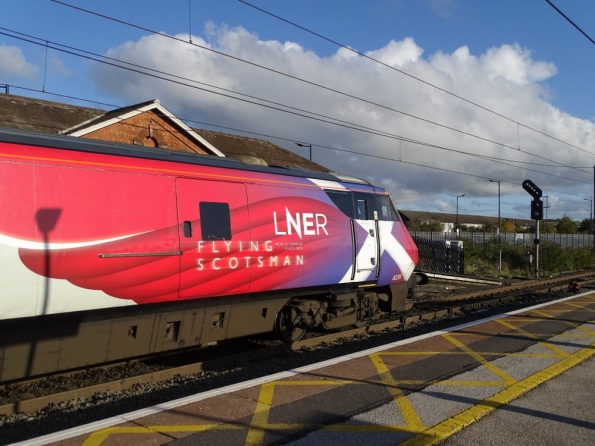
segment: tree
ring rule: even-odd
[[[552,234],[556,232],[556,225],[553,223],[548,221],[547,223],[545,220],[544,220],[541,227],[540,227],[542,232],[545,233]]]
[[[421,221],[419,218],[414,218],[414,219],[409,221],[407,224],[408,230],[411,231],[420,231]]]
[[[588,233],[586,234],[592,233],[593,229],[593,225],[592,227],[593,221],[589,218],[587,218],[582,220],[579,226],[579,232],[584,233]]]
[[[432,222],[424,223],[421,225],[422,229],[422,231],[437,232],[443,232],[444,230],[444,224],[438,221],[430,221]]]
[[[510,220],[506,220],[501,223],[502,228],[502,232],[506,233],[510,233],[515,232],[515,226],[514,221]]]
[[[556,226],[556,229],[558,233],[570,234],[574,234],[578,232],[578,228],[576,223],[569,218],[566,214],[560,220]]]
[[[486,232],[496,232],[497,226],[497,225],[492,223],[488,223],[483,226],[483,231]]]
[[[434,232],[444,232],[444,226],[440,221],[423,222],[417,218],[410,221],[407,228],[411,231]]]

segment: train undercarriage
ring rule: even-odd
[[[429,278],[421,272],[415,272],[408,282],[379,288],[367,292],[366,288],[349,293],[335,294],[330,293],[317,299],[307,298],[290,300],[276,315],[274,329],[279,339],[286,343],[296,342],[303,338],[308,329],[321,327],[328,330],[353,325],[357,327],[362,327],[374,320],[381,312],[388,313],[403,310],[406,298],[416,284],[426,284]]]
[[[180,349],[204,346],[220,341],[274,331],[283,342],[290,343],[301,339],[307,330],[315,328],[332,329],[350,325],[363,326],[383,312],[393,312],[402,310],[415,274],[409,282],[380,288],[366,288],[346,292],[309,294],[297,297],[289,291],[266,295],[255,301],[253,296],[237,296],[226,298],[190,300],[182,302],[135,306],[0,321],[0,383],[147,356]]]

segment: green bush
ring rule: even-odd
[[[581,269],[593,266],[593,248],[563,248],[558,244],[551,242],[543,242],[540,247],[539,269],[542,274],[552,274]],[[497,236],[494,236],[482,243],[475,243],[468,239],[464,239],[465,273],[473,275],[497,275],[500,249]],[[502,239],[502,270],[499,274],[505,277],[519,276],[526,277],[534,277],[535,259],[533,245],[513,245]],[[526,263],[526,257],[529,253],[533,255],[533,264]]]

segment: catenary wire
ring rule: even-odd
[[[240,2],[261,12],[302,30],[306,32],[372,61],[431,87],[446,94],[456,98],[522,127],[547,137],[571,147],[592,155],[595,154],[584,149],[529,126],[479,104],[447,90],[434,84],[381,61],[357,50],[352,47],[348,46],[282,17],[272,13],[262,8],[256,6],[244,0],[237,0]]]
[[[570,23],[582,34],[592,43],[595,44],[595,41],[572,20],[556,6],[553,2],[549,0],[544,0],[551,6]]]
[[[183,82],[150,73],[156,71],[167,76],[178,78],[180,77],[135,64],[133,64],[113,58],[108,58],[86,51],[52,42],[51,48],[72,55],[102,63],[108,65],[170,82],[237,100],[306,118],[329,124],[337,125],[346,128],[379,136],[413,143],[487,160],[517,168],[521,167],[505,163],[494,157],[490,157],[457,150],[415,140],[379,130],[340,120],[311,112],[293,108],[305,113],[313,114],[315,116],[310,116],[287,110],[278,107],[285,107],[292,108],[281,104],[277,107],[263,104],[249,100],[210,90],[194,85],[190,85]],[[6,28],[0,27],[0,30],[12,32],[25,37],[13,36],[5,32],[0,31],[0,35],[5,35],[34,44],[41,46],[48,47],[48,41],[37,37],[13,31]],[[532,170],[537,173],[554,176],[558,178],[580,182],[582,181],[571,178],[555,175],[540,171]],[[543,157],[536,155],[532,155],[542,159],[559,164],[562,167],[569,167],[562,163]],[[185,78],[180,78],[188,81],[204,85],[206,84],[194,81]],[[593,175],[591,173],[576,169],[578,171],[586,174]],[[133,68],[117,64],[121,63],[135,67]],[[239,94],[231,90],[223,90],[235,94]],[[252,99],[260,100],[260,98],[249,96]],[[101,59],[106,59],[110,60],[109,62]],[[78,51],[84,53],[79,55]]]
[[[322,144],[311,144],[314,146],[341,152],[363,156],[406,164],[455,174],[473,177],[483,179],[491,179],[491,177],[477,175],[427,165],[405,161],[379,155],[374,155],[346,149],[342,149]],[[245,133],[291,142],[295,142],[295,139],[286,138],[278,136],[253,132],[240,129],[222,126],[205,122],[189,120],[190,119],[179,118],[185,121],[238,132]],[[37,92],[76,100],[100,104],[116,108],[121,107],[116,105],[93,101],[78,97],[23,87],[13,85],[14,88]],[[580,197],[584,197],[583,195],[570,193],[551,189],[543,189],[548,191],[564,195]],[[512,181],[501,180],[501,182],[514,185],[520,185],[520,183],[510,182]],[[136,127],[140,127],[138,125],[128,124]],[[276,160],[280,160],[275,158],[270,158]],[[547,175],[553,175],[545,173]]]
[[[268,67],[201,45],[184,40],[179,38],[119,19],[112,17],[58,0],[51,0],[52,2],[121,24],[138,29],[202,49],[259,68],[329,91],[344,96],[406,116],[462,134],[468,136],[514,150],[521,151],[528,154],[557,164],[564,165],[564,163],[549,159],[533,153],[479,136],[414,115],[371,101],[320,84]],[[576,147],[578,149],[586,152],[591,155],[595,155],[583,149]]]
[[[513,165],[508,162],[518,162],[516,161],[512,161],[506,162],[501,159],[494,159],[494,157],[489,157],[484,155],[472,154],[465,152],[459,151],[434,144],[401,137],[395,136],[391,139],[396,139],[414,144],[453,152],[478,158],[508,166],[553,177],[586,184],[590,184],[592,183],[572,178],[566,177],[524,167]],[[375,157],[375,155],[352,151],[351,153],[368,156]],[[389,136],[368,131],[367,133],[374,134],[378,136],[391,137]],[[334,149],[336,148],[318,144],[313,145]],[[186,118],[181,118],[185,121],[196,122]],[[279,137],[269,135],[269,137],[280,139]],[[109,105],[115,107],[117,106]],[[243,132],[243,130],[238,130]]]

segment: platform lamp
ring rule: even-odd
[[[298,142],[294,143],[298,146],[303,147],[309,147],[309,160],[312,161],[312,144],[308,144],[296,143]]]
[[[501,272],[502,260],[502,254],[501,231],[501,192],[500,194],[501,188],[501,180],[496,180],[490,179],[489,182],[498,182],[498,225],[497,232],[498,236],[499,252],[499,258],[498,271]]]
[[[456,196],[456,221],[455,225],[457,233],[457,237],[458,235],[459,230],[458,226],[459,224],[458,217],[458,213],[459,207],[458,202],[459,198],[464,196],[467,194],[464,194]]]
[[[591,235],[593,232],[593,199],[591,198],[583,198],[584,200],[589,201],[590,201],[590,224],[589,226],[590,230],[589,230]]]

